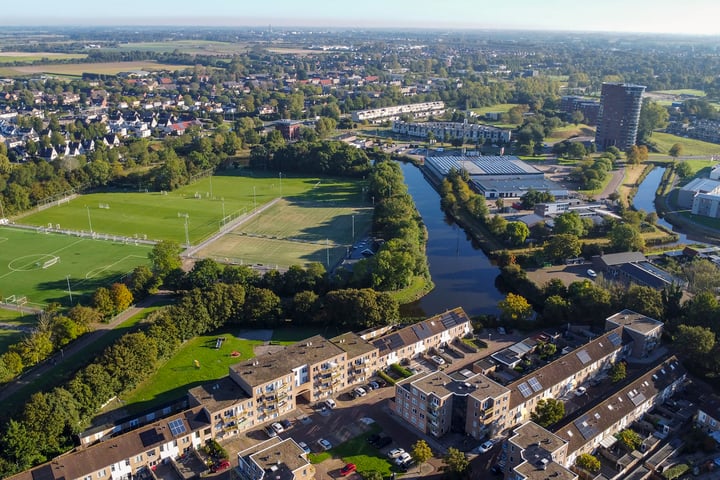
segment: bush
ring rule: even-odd
[[[689,465],[685,464],[680,464],[672,467],[664,471],[662,475],[666,480],[673,480],[679,477],[685,473],[690,469]]]
[[[396,363],[390,365],[394,372],[401,376],[405,378],[407,378],[413,375],[411,371],[404,367]]]
[[[379,377],[388,383],[388,385],[394,385],[397,383],[396,382],[393,378],[388,375],[383,371],[379,371],[377,374]]]

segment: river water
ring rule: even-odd
[[[444,214],[440,207],[440,196],[417,167],[411,164],[401,164],[408,190],[414,199],[417,209],[422,217],[428,232],[427,253],[432,279],[435,285],[435,289],[418,301],[403,307],[403,314],[414,316],[430,316],[461,305],[469,315],[497,313],[497,303],[505,297],[495,288],[495,280],[499,273],[499,268],[493,264],[478,246],[473,246],[473,243],[463,230]]]
[[[651,212],[656,212],[654,201],[656,192],[659,186],[666,168],[662,167],[655,167],[645,178],[641,183],[633,200],[633,206],[639,210],[643,210],[648,213]],[[664,219],[660,218],[657,223],[671,230],[675,231],[679,236],[678,242],[670,244],[681,243],[689,243],[686,234],[676,231],[672,225]]]

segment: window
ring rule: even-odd
[[[97,473],[98,478],[102,478],[106,476],[106,470],[104,469],[100,471],[99,470],[98,475]]]
[[[138,463],[142,462],[143,457],[141,453],[140,455],[137,455],[135,459],[135,462]]]

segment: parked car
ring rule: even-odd
[[[395,459],[395,464],[399,466],[411,460],[412,460],[412,458],[410,454],[406,452],[403,452],[400,456]]]
[[[369,383],[363,387],[367,392],[374,390],[374,387]]]
[[[362,397],[366,395],[367,393],[365,389],[361,387],[357,387],[354,389],[353,390],[358,397]]]
[[[441,357],[437,355],[434,355],[430,358],[438,365],[443,365],[445,364],[445,360]]]
[[[352,463],[348,463],[340,470],[340,474],[341,476],[345,476],[355,471],[356,471],[356,465]]]
[[[414,464],[414,460],[412,459],[409,460],[399,465],[400,469],[404,471],[406,471]]]
[[[227,469],[231,467],[230,462],[227,460],[223,460],[211,466],[211,472],[214,473],[220,472]]]
[[[379,440],[383,436],[380,434],[371,434],[367,439],[368,443],[373,444]]]
[[[309,447],[306,443],[301,441],[302,442],[298,442],[298,446],[306,453],[308,454],[311,453],[311,449]]]
[[[597,273],[593,270],[592,269],[588,269],[587,271],[587,275],[592,278],[596,278],[597,277]]]
[[[492,440],[488,440],[480,445],[477,449],[478,453],[485,453],[491,450],[494,445],[493,441]]]
[[[377,383],[380,387],[385,387],[387,386],[387,382],[386,381],[382,379],[379,379],[373,382]]]
[[[397,458],[401,456],[402,454],[406,453],[404,449],[402,448],[397,448],[390,450],[388,453],[388,457],[391,458]]]
[[[368,383],[368,387],[369,386],[373,389],[377,389],[381,386],[379,382],[375,381],[372,381]]]
[[[272,427],[268,426],[269,427],[265,427],[264,430],[270,439],[271,438],[277,437],[277,433]]]
[[[323,403],[330,409],[334,409],[336,406],[336,402],[332,399],[328,399]]]
[[[507,333],[504,327],[498,327],[497,330],[499,335],[505,335]]]
[[[292,427],[293,423],[289,420],[285,419],[286,420],[281,420],[280,423],[283,427],[286,430]]]
[[[271,428],[278,434],[284,432],[284,428],[279,422],[275,422],[271,424]]]
[[[392,443],[392,438],[390,437],[381,437],[381,438],[377,440],[374,444],[374,446],[378,449],[384,448]]]
[[[582,386],[576,389],[574,393],[575,393],[576,396],[581,396],[585,394],[587,390],[586,387],[582,387]]]

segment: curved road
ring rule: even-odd
[[[158,304],[173,293],[168,291],[162,291],[150,296],[116,316],[108,323],[95,324],[93,331],[84,335],[72,343],[23,374],[13,381],[3,386],[0,390],[0,403],[34,381],[54,370],[61,371],[65,363],[77,355],[82,355],[85,348],[95,342],[133,316],[139,313],[145,308]]]

